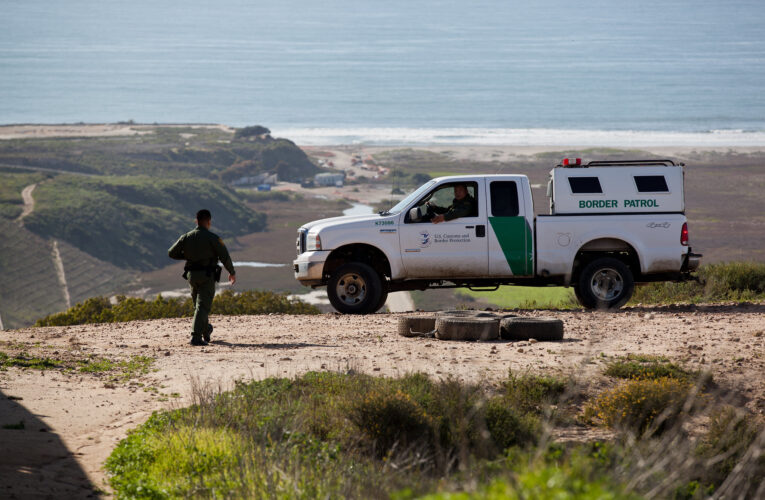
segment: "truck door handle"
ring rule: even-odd
[[[486,234],[485,225],[477,225],[476,228],[476,236],[479,237],[485,237]]]

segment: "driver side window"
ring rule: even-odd
[[[405,223],[430,223],[432,217],[438,213],[442,213],[454,204],[455,196],[455,186],[461,185],[466,187],[468,197],[473,200],[474,211],[466,217],[478,217],[478,207],[477,182],[456,182],[452,183],[441,184],[437,187],[421,198],[413,207],[419,208],[421,217],[419,220],[413,220],[409,212],[405,218]]]

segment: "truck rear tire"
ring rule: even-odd
[[[579,276],[577,297],[582,305],[587,309],[614,310],[620,308],[630,299],[634,291],[634,282],[633,275],[628,266],[618,259],[607,257],[603,257],[595,260],[586,265]]]
[[[328,282],[327,291],[331,305],[339,312],[349,314],[362,314],[373,313],[381,306],[380,301],[382,290],[382,283],[379,275],[368,265],[357,262],[351,262],[338,267],[332,274]]]

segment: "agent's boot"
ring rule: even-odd
[[[209,342],[204,341],[203,339],[197,338],[192,337],[190,344],[193,346],[207,346]]]
[[[207,328],[208,326],[207,330],[204,335],[204,341],[208,343],[209,343],[211,338],[211,334],[213,330],[213,325],[212,325],[208,323]]]

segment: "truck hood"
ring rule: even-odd
[[[312,221],[301,226],[300,230],[313,230],[314,233],[323,229],[341,227],[345,228],[356,223],[364,223],[373,221],[377,221],[395,219],[398,215],[383,216],[376,214],[371,214],[367,215],[343,216],[328,218]],[[367,226],[367,224],[361,224],[359,225]]]

